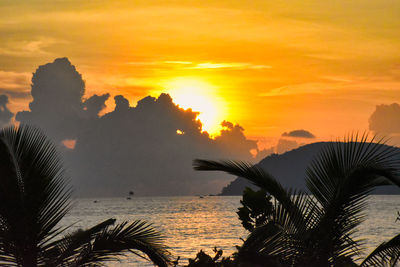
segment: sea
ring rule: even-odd
[[[165,244],[169,247],[174,259],[180,256],[179,267],[188,264],[188,258],[195,258],[197,252],[201,250],[214,256],[213,248],[223,249],[223,255],[228,256],[236,251],[235,245],[241,245],[248,233],[241,225],[236,213],[240,204],[241,196],[211,196],[139,197],[134,196],[130,199],[121,198],[75,199],[73,208],[60,224],[65,225],[73,224],[69,231],[88,228],[110,218],[118,219],[116,223],[121,223],[125,221],[144,220],[150,223],[165,236]],[[358,236],[365,240],[365,253],[369,252],[382,242],[389,239],[400,232],[400,221],[396,221],[400,207],[400,195],[374,195],[369,198],[365,222],[360,226]],[[153,265],[130,252],[115,262],[108,262],[106,266],[153,266]]]

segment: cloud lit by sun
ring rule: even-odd
[[[174,103],[185,109],[191,108],[192,110],[200,113],[197,118],[203,123],[203,130],[207,131],[209,134],[214,135],[218,133],[221,128],[220,123],[227,118],[228,113],[226,104],[223,98],[218,95],[218,87],[199,78],[185,77],[177,77],[162,83],[163,91],[171,95]]]

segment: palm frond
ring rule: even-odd
[[[283,232],[281,228],[272,222],[259,226],[254,229],[246,239],[241,247],[238,247],[238,252],[235,258],[241,262],[245,262],[249,264],[256,266],[260,265],[263,266],[282,266],[285,261],[286,260],[282,257],[282,253],[276,253],[282,246],[283,236]]]
[[[97,234],[92,242],[86,244],[76,256],[76,258],[70,261],[70,266],[102,266],[104,262],[118,260],[118,257],[124,255],[128,252],[136,253],[137,251],[142,252],[155,264],[161,267],[167,267],[170,263],[169,252],[163,244],[163,236],[150,225],[142,221],[138,220],[128,225],[127,222],[122,223],[112,228],[107,227],[101,232]]]
[[[81,230],[55,241],[68,227],[59,227],[58,224],[71,208],[70,196],[72,189],[66,184],[69,180],[55,147],[40,130],[34,127],[21,125],[20,127],[11,127],[0,130],[0,266],[85,266],[102,265],[101,261],[112,260],[126,252],[142,251],[155,263],[161,266],[165,266],[169,263],[168,252],[162,241],[162,236],[149,225],[141,221],[137,221],[129,225],[125,223],[109,228],[116,220],[110,219],[84,231]]]
[[[276,179],[259,167],[240,162],[222,161],[195,160],[193,165],[196,170],[219,170],[245,178],[268,192],[276,199],[275,211],[271,225],[265,225],[255,229],[249,236],[242,247],[243,251],[252,256],[275,261],[279,258],[279,264],[285,266],[353,266],[355,260],[360,257],[361,247],[363,240],[357,240],[353,238],[360,223],[364,220],[367,195],[378,186],[392,184],[400,186],[400,160],[398,149],[384,145],[379,141],[374,144],[374,138],[368,142],[368,135],[364,134],[360,137],[356,134],[349,137],[342,142],[330,143],[313,161],[310,167],[306,171],[307,176],[306,183],[310,195],[284,188]]]
[[[80,229],[71,234],[67,234],[65,237],[58,240],[50,243],[43,247],[42,257],[44,258],[47,266],[66,266],[69,262],[74,261],[78,253],[91,242],[95,238],[98,233],[103,231],[111,225],[115,223],[116,219],[109,219],[89,229],[85,230]]]
[[[218,170],[227,172],[244,178],[263,189],[274,197],[276,201],[272,223],[255,229],[248,237],[243,245],[242,252],[248,255],[257,251],[258,256],[262,255],[262,260],[273,260],[280,259],[281,262],[289,262],[294,261],[292,252],[302,246],[304,250],[308,248],[308,243],[303,241],[309,227],[314,224],[314,216],[312,211],[316,209],[316,202],[306,194],[295,190],[287,190],[272,176],[257,166],[241,162],[223,161],[218,162],[205,160],[195,160],[193,164],[196,170]]]
[[[339,198],[337,194],[337,188],[345,188],[349,194],[361,193],[365,192],[367,193],[376,186],[391,184],[395,184],[400,187],[400,178],[396,171],[400,166],[398,154],[398,149],[379,143],[374,143],[374,137],[368,142],[368,135],[364,134],[359,141],[358,136],[350,137],[343,142],[329,143],[313,161],[306,171],[307,175],[306,183],[308,188],[313,195],[323,206],[332,204],[332,200]],[[348,185],[356,185],[347,189]],[[369,177],[364,176],[369,175]]]
[[[306,184],[309,190],[317,200],[321,208],[316,219],[317,224],[314,230],[317,238],[323,234],[325,238],[323,248],[327,251],[326,256],[334,263],[336,258],[348,257],[353,258],[360,255],[359,246],[361,244],[360,240],[354,240],[350,237],[356,232],[358,226],[363,220],[365,216],[366,198],[374,188],[381,185],[392,184],[400,185],[400,179],[398,172],[400,165],[397,149],[378,143],[373,143],[374,139],[368,142],[368,136],[364,133],[359,141],[357,135],[350,137],[344,142],[338,142],[329,144],[312,163],[307,170],[307,177]],[[324,254],[321,250],[318,254]]]
[[[252,183],[264,189],[273,196],[281,202],[283,202],[290,197],[287,192],[279,182],[271,175],[255,165],[243,162],[237,161],[217,161],[197,159],[193,161],[193,169],[201,171],[223,171],[233,175],[239,176],[244,178],[248,180]]]
[[[288,213],[288,217],[291,222],[297,222],[296,226],[300,228],[306,228],[306,223],[303,219],[303,214],[299,207],[293,204],[292,199],[292,194],[301,193],[295,191],[287,190],[271,175],[258,166],[238,161],[237,162],[231,161],[217,161],[197,159],[193,161],[193,166],[195,170],[206,171],[223,171],[246,179],[266,191],[278,201]]]
[[[71,188],[66,184],[67,176],[62,166],[62,162],[54,146],[41,131],[34,127],[22,125],[18,127],[9,127],[0,131],[0,171],[1,175],[0,192],[0,226],[0,249],[3,254],[8,256],[12,262],[20,264],[37,263],[40,247],[53,237],[53,233],[59,230],[56,226],[59,222],[70,209],[70,200]]]
[[[379,266],[397,266],[398,263],[400,263],[400,233],[390,240],[382,243],[373,251],[369,254],[361,264],[360,267]]]

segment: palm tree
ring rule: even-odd
[[[222,171],[245,178],[266,191],[274,197],[275,203],[275,210],[270,222],[253,230],[238,252],[238,260],[273,266],[356,266],[355,262],[360,259],[362,250],[362,240],[355,238],[356,229],[364,219],[367,195],[377,186],[392,184],[400,186],[400,179],[399,172],[400,162],[397,149],[385,145],[381,142],[374,143],[374,137],[369,143],[365,134],[359,140],[357,135],[346,139],[342,142],[330,143],[319,155],[306,170],[306,185],[308,192],[285,188],[270,174],[256,165],[241,162],[223,161],[195,160],[193,164],[196,170]],[[385,258],[390,261],[399,256],[399,237],[392,242],[384,244],[364,262],[362,266],[368,266],[379,258]]]
[[[43,266],[100,266],[106,261],[114,260],[128,252],[138,253],[142,252],[155,264],[159,266],[168,266],[170,261],[168,252],[162,241],[162,236],[147,223],[140,221],[135,221],[129,224],[126,222],[113,226],[115,219],[109,219],[87,230],[80,230],[69,234],[65,234],[67,227],[58,226],[61,220],[71,208],[71,187],[67,184],[68,178],[55,147],[42,132],[31,126],[9,127],[0,131],[0,266],[22,266],[26,267]]]
[[[363,267],[385,266],[389,266],[393,267],[397,265],[400,261],[400,233],[390,240],[381,244],[364,259],[360,266]]]

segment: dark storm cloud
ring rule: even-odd
[[[114,97],[116,108],[115,106],[115,111],[119,112],[121,111],[125,111],[129,110],[129,101],[125,97],[121,95],[118,95]]]
[[[197,114],[189,110],[182,109],[175,105],[169,95],[161,94],[158,98],[150,97],[144,98],[138,102],[136,107],[130,107],[128,101],[122,96],[115,96],[115,110],[98,119],[94,126],[79,134],[72,158],[75,176],[82,189],[88,192],[92,191],[94,184],[98,194],[107,195],[121,195],[130,190],[142,195],[172,195],[216,193],[226,181],[220,174],[209,174],[199,173],[192,170],[191,163],[194,158],[233,158],[247,160],[251,158],[249,151],[256,148],[256,143],[245,138],[243,134],[243,129],[238,125],[227,128],[220,137],[213,140],[205,133],[201,133],[201,124],[196,118]],[[177,135],[177,129],[182,133]]]
[[[219,137],[211,139],[209,135],[201,130],[202,125],[196,118],[198,113],[180,108],[174,104],[170,96],[165,94],[155,97],[146,97],[138,101],[135,107],[131,106],[128,100],[122,95],[114,96],[115,109],[100,117],[98,115],[110,95],[106,94],[99,96],[95,95],[83,101],[85,86],[81,76],[67,59],[63,58],[39,67],[32,77],[32,94],[33,100],[30,104],[30,110],[18,113],[17,118],[20,122],[37,124],[41,127],[59,143],[63,140],[75,140],[75,149],[64,150],[64,155],[78,193],[82,195],[103,196],[123,196],[132,189],[137,195],[175,195],[217,193],[226,184],[228,176],[218,173],[195,172],[192,168],[192,159],[197,158],[229,159],[251,160],[250,150],[257,148],[256,142],[246,138],[240,125],[227,122],[223,122],[224,129]]]
[[[87,117],[91,118],[95,118],[98,117],[100,112],[106,107],[105,103],[109,97],[111,95],[107,93],[99,96],[98,95],[94,95],[92,96],[83,103],[84,104],[84,108],[86,112]]]
[[[34,124],[46,129],[47,133],[58,142],[64,139],[72,139],[76,134],[77,128],[84,116],[84,109],[82,99],[84,93],[85,85],[81,76],[67,58],[58,58],[52,63],[40,66],[32,76],[32,87],[31,92],[33,100],[29,105],[30,111],[17,112],[16,119],[22,123],[27,123]]]
[[[3,127],[10,123],[10,121],[14,114],[9,110],[7,106],[8,102],[8,97],[5,95],[0,95],[0,127]]]
[[[314,135],[310,132],[306,130],[301,129],[299,130],[295,130],[288,132],[284,132],[282,135],[282,136],[287,137],[306,138],[315,138],[315,135]]]
[[[381,105],[377,105],[375,110],[372,114],[369,119],[369,129],[377,133],[388,134],[400,134],[400,104],[394,103],[390,105],[383,104]]]

